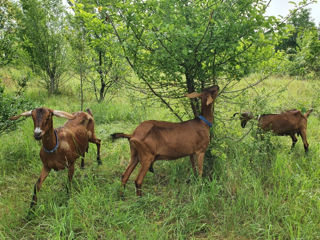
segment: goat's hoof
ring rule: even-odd
[[[120,200],[125,201],[125,197],[123,193],[120,193]]]
[[[125,200],[124,192],[121,190],[120,189],[119,194],[120,200]]]
[[[97,158],[98,165],[102,165],[102,160],[101,162],[100,158]]]
[[[35,211],[34,208],[30,208],[27,214],[26,219],[26,220],[30,221],[35,215]]]

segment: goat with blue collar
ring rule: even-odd
[[[209,144],[210,138],[209,130],[212,125],[213,117],[213,105],[215,100],[218,95],[219,87],[215,85],[205,89],[200,93],[195,92],[185,95],[190,98],[201,98],[201,115],[194,119],[187,121],[176,123],[152,120],[142,122],[134,131],[133,134],[115,133],[111,135],[113,139],[122,138],[126,138],[129,140],[131,152],[131,160],[126,170],[122,175],[122,185],[124,186],[138,163],[140,161],[141,167],[135,182],[137,195],[141,197],[142,193],[141,188],[143,180],[148,170],[156,160],[174,160],[182,157],[189,156],[194,173],[196,173],[196,168],[195,157],[197,157],[198,173],[201,178],[203,171],[203,163],[205,152]]]
[[[86,112],[77,112],[72,114],[62,111],[53,110],[48,108],[36,108],[36,109],[23,113],[17,116],[11,117],[11,120],[16,120],[22,116],[27,117],[32,117],[34,124],[34,138],[39,141],[42,140],[42,146],[40,152],[40,156],[43,166],[40,176],[34,187],[34,192],[30,208],[31,210],[37,202],[37,193],[40,189],[42,184],[52,169],[56,170],[56,171],[68,168],[68,174],[69,182],[71,183],[74,171],[75,162],[78,157],[82,157],[81,167],[85,166],[83,158],[87,150],[90,142],[97,144],[97,158],[98,164],[101,164],[100,155],[100,139],[96,138],[94,130],[94,120],[91,112],[88,108]],[[55,129],[53,127],[53,116],[69,119],[63,126]]]

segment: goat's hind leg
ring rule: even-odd
[[[300,134],[303,141],[305,151],[307,154],[308,150],[309,144],[308,145],[307,138],[306,129],[302,129],[304,130],[300,131]]]
[[[70,194],[71,190],[71,185],[74,172],[74,163],[72,164],[68,167],[68,183],[66,187],[67,187],[67,194]]]
[[[298,140],[295,135],[296,134],[290,134],[291,140],[292,138],[292,143],[291,150],[293,150],[293,147],[294,149],[296,143]]]
[[[135,168],[139,161],[138,159],[138,155],[136,150],[132,145],[130,149],[131,153],[131,158],[129,163],[124,173],[123,172],[121,179],[122,185],[125,189],[125,186],[132,172]]]
[[[96,144],[97,148],[97,159],[98,165],[102,165],[102,162],[100,156],[100,150],[101,140],[95,137],[95,134],[92,139],[89,139],[89,142],[94,143]]]
[[[139,171],[138,175],[135,181],[136,191],[137,196],[142,196],[142,183],[144,178],[150,167],[152,163],[154,158],[153,157],[149,155],[149,156],[142,157],[144,158],[140,160],[141,162],[141,167]]]
[[[191,154],[190,156],[190,160],[194,175],[196,175],[197,171],[196,173],[196,166],[194,156],[194,154]]]
[[[39,178],[34,186],[34,192],[32,198],[32,200],[30,206],[30,210],[32,210],[37,203],[37,192],[39,192],[42,185],[42,184],[48,175],[50,171],[50,170],[44,167],[43,167],[41,171],[40,177]]]
[[[202,177],[203,171],[203,164],[205,152],[199,152],[201,153],[197,153],[197,157],[198,169],[198,173],[200,178]]]
[[[84,160],[85,154],[84,152],[82,156],[81,154],[81,163],[80,168],[83,169],[84,169],[85,163],[84,165]],[[86,149],[87,154],[88,153],[89,145],[89,143]]]
[[[85,154],[84,152],[82,156],[81,154],[81,161],[80,168],[83,169],[84,169],[85,163],[84,165],[84,160]],[[88,147],[86,151],[87,153],[88,151]]]

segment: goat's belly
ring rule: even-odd
[[[294,134],[296,134],[300,131],[296,130],[291,130],[293,131],[286,131],[276,132],[277,135],[282,136],[288,136]]]
[[[74,164],[75,160],[80,156],[73,154],[59,154],[58,156],[56,155],[55,157],[49,158],[44,162],[44,164],[48,169],[52,169],[56,171],[62,170],[69,167],[70,165]]]
[[[192,155],[190,154],[183,154],[185,155],[180,155],[172,156],[174,155],[169,156],[165,155],[157,155],[155,158],[155,160],[174,160],[187,156]]]
[[[62,170],[66,168],[67,166],[67,161],[63,162],[59,161],[48,161],[47,164],[46,164],[49,169],[52,169],[56,171]]]

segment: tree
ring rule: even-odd
[[[84,40],[83,45],[87,50],[86,54],[91,57],[87,64],[92,71],[92,72],[87,75],[92,84],[95,95],[98,102],[102,102],[108,93],[124,79],[128,72],[127,64],[124,62],[124,58],[119,54],[120,50],[115,37],[112,31],[112,27],[108,29],[104,22],[104,14],[99,12],[99,8],[94,5],[92,0],[81,0],[79,1],[69,1],[69,3],[72,7],[74,11],[73,22],[77,24],[81,32],[79,37]]]
[[[18,112],[22,112],[28,110],[33,109],[35,104],[28,99],[20,92],[17,93],[16,96],[8,95],[10,94],[5,93],[5,87],[1,84],[1,80],[0,82],[0,134],[7,132],[14,129],[15,128],[17,123],[19,122],[24,120],[24,118],[20,119],[18,122],[16,121],[12,121],[11,122],[10,117],[17,115]]]
[[[80,110],[83,111],[84,93],[83,91],[84,87],[84,83],[87,78],[90,68],[90,64],[88,64],[90,61],[90,50],[87,44],[86,39],[86,30],[82,19],[72,14],[69,14],[69,22],[71,26],[71,33],[68,38],[71,44],[74,61],[73,68],[79,76],[80,80]]]
[[[127,60],[137,75],[144,83],[152,94],[158,97],[178,118],[182,119],[177,109],[172,104],[186,92],[191,92],[199,90],[209,85],[223,83],[227,78],[229,83],[234,80],[238,81],[249,72],[251,67],[256,61],[255,56],[251,54],[251,60],[245,56],[251,49],[256,48],[266,43],[265,38],[261,38],[267,29],[271,28],[274,19],[263,16],[267,6],[265,2],[260,0],[222,1],[191,1],[159,0],[137,1],[125,0],[104,2],[104,8],[107,12],[108,23],[113,27]],[[199,115],[199,105],[197,100],[191,100],[190,105],[194,116]],[[274,32],[269,31],[269,39]],[[103,6],[100,1],[98,6]]]
[[[7,64],[11,62],[14,58],[17,46],[16,41],[17,43],[16,27],[17,29],[15,18],[15,14],[17,10],[18,10],[16,6],[13,2],[4,0],[0,0],[0,56],[0,66],[6,65]]]
[[[46,0],[42,1],[36,0],[20,0],[22,9],[22,13],[19,17],[19,21],[20,31],[19,36],[23,47],[30,56],[30,66],[33,70],[35,72],[41,76],[49,93],[52,94],[58,92],[59,84],[61,76],[66,70],[68,68],[67,47],[65,37],[65,16],[61,0]]]
[[[299,33],[296,40],[298,45],[300,46],[296,53],[289,56],[291,63],[289,66],[289,72],[291,75],[310,76],[320,76],[320,36],[318,30],[314,27]]]
[[[305,31],[306,30],[313,28],[315,28],[315,23],[312,21],[311,16],[311,10],[306,8],[297,8],[299,9],[294,9],[290,11],[290,13],[287,24],[288,29],[290,29],[288,33],[286,38],[283,39],[276,49],[279,50],[284,50],[291,54],[296,53],[297,49],[301,50],[301,46],[298,44],[297,39],[298,35]]]

